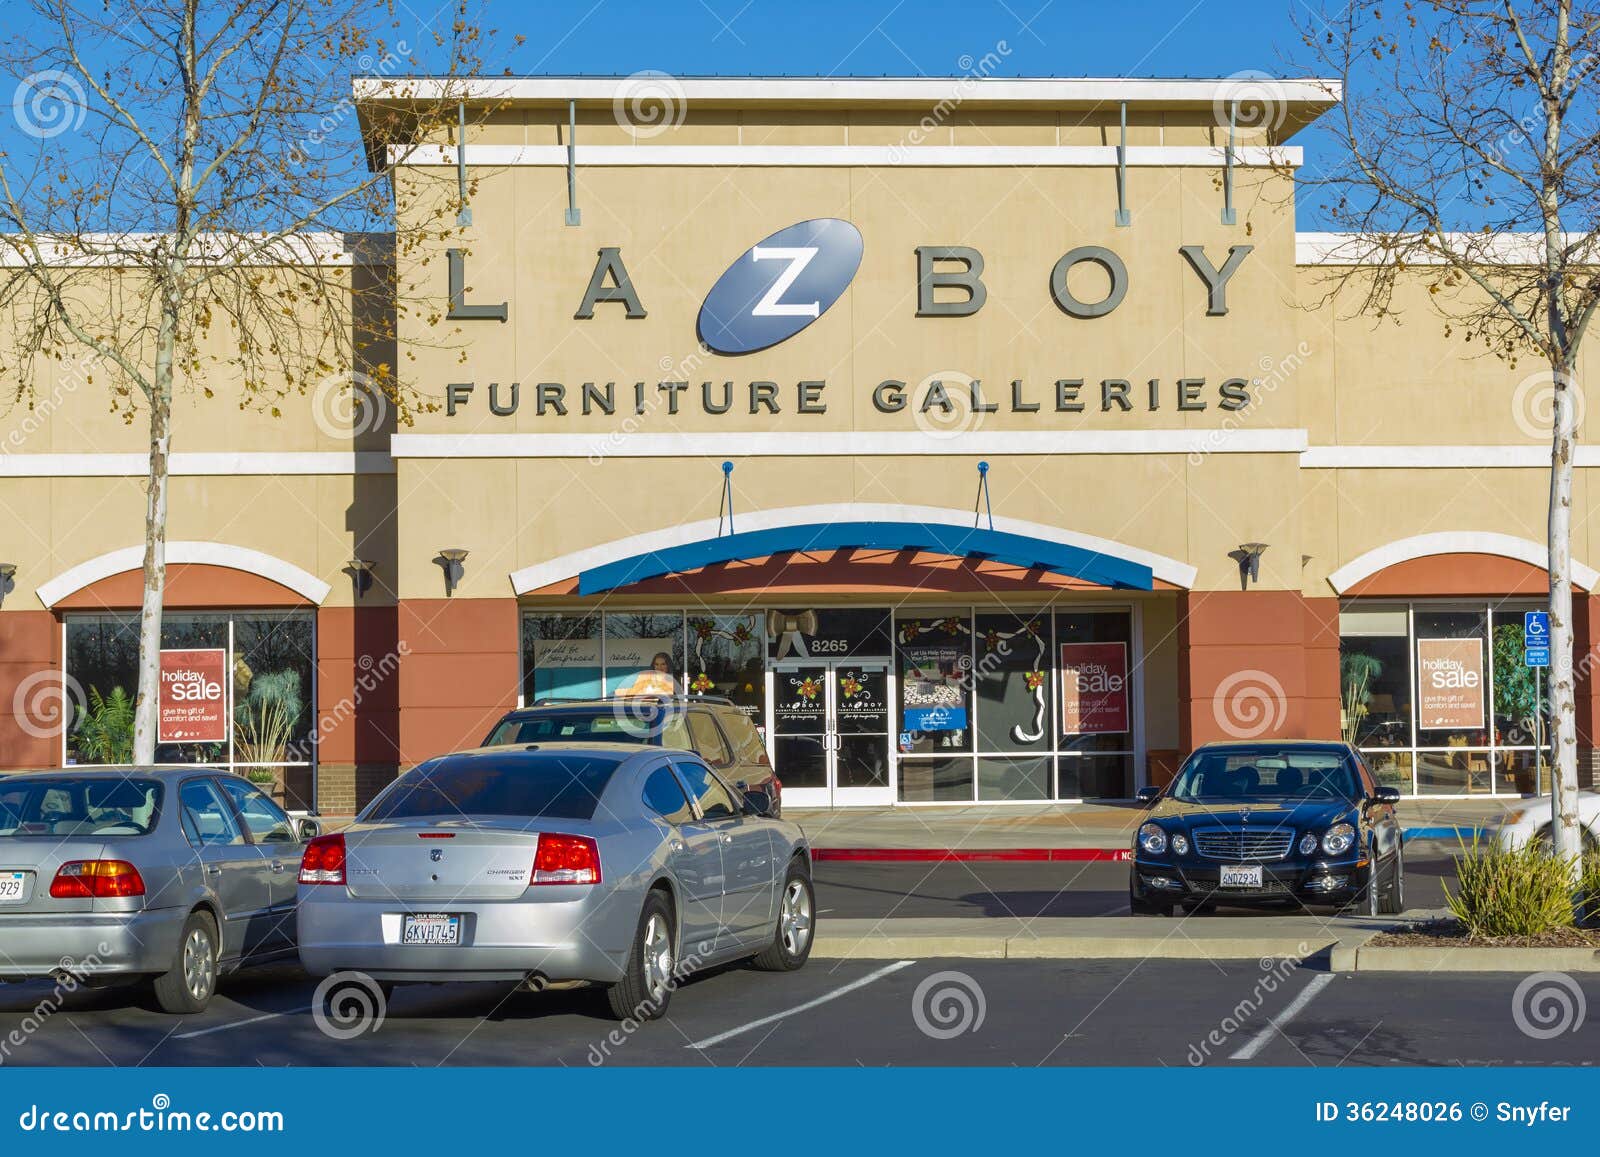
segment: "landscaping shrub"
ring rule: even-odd
[[[1600,851],[1588,851],[1583,859],[1579,892],[1580,901],[1579,922],[1589,926],[1600,924]]]
[[[1530,937],[1572,927],[1576,918],[1569,863],[1558,860],[1533,842],[1511,852],[1491,843],[1481,843],[1475,838],[1455,859],[1458,887],[1448,895],[1448,907],[1473,937]]]

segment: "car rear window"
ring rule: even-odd
[[[11,777],[0,780],[0,838],[39,836],[138,836],[152,831],[159,817],[164,788],[156,779],[128,778],[94,777]]]
[[[559,740],[619,742],[644,744],[650,742],[655,731],[654,718],[642,719],[637,716],[623,716],[609,712],[573,712],[569,713],[552,713],[504,720],[496,728],[483,746],[515,745]]]
[[[418,766],[400,777],[361,817],[364,822],[439,816],[495,816],[587,820],[593,816],[599,798],[617,767],[617,759],[546,755],[519,755],[515,758],[480,756],[449,758]]]

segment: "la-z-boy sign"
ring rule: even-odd
[[[811,326],[846,292],[860,267],[865,241],[854,224],[834,217],[803,221],[771,234],[742,253],[711,286],[697,316],[696,337],[707,352],[733,357],[769,349]],[[1154,411],[1168,406],[1179,411],[1242,410],[1251,402],[1250,378],[1144,380],[1060,378],[1045,383],[1010,377],[1003,388],[986,388],[982,377],[955,381],[930,380],[915,386],[897,378],[878,381],[871,390],[872,405],[882,413],[950,413],[969,406],[972,412],[1059,413]],[[483,404],[495,416],[513,416],[527,403],[539,417],[617,413],[619,405],[640,415],[664,405],[670,415],[694,406],[708,414],[726,414],[737,406],[751,414],[826,414],[828,381],[818,378],[790,383],[670,380],[535,382],[526,393],[520,381],[456,381],[446,385],[446,411],[449,417]],[[915,247],[916,317],[932,319],[970,317],[984,308],[988,297],[983,253],[973,247],[924,245]],[[1070,248],[1054,263],[1047,286],[1051,300],[1066,316],[1088,322],[1112,315],[1131,290],[1127,266],[1113,250],[1093,245]],[[643,294],[629,272],[620,246],[601,248],[573,318],[591,320],[600,308],[618,309],[627,320],[648,317]],[[1227,287],[1254,247],[1234,244],[1216,261],[1199,245],[1183,245],[1173,261],[1191,270],[1206,290],[1206,316],[1227,315]],[[450,320],[508,322],[509,305],[467,301],[464,254],[448,251]],[[1105,289],[1099,297],[1085,301],[1068,284],[1072,271],[1083,265],[1098,269]]]

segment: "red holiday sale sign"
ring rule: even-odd
[[[1062,733],[1066,735],[1125,732],[1130,730],[1126,644],[1119,642],[1061,644],[1062,690]]]
[[[158,743],[218,743],[227,741],[226,649],[162,650],[160,656],[158,713]]]

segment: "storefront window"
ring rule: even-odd
[[[644,613],[605,614],[605,693],[618,696],[683,694],[685,689],[684,615],[678,611],[668,614]]]
[[[1471,604],[1351,602],[1340,611],[1341,722],[1344,737],[1358,746],[1380,781],[1419,795],[1527,794],[1548,788],[1548,726],[1540,721],[1549,704],[1543,680],[1524,664],[1522,615],[1536,603]],[[1535,756],[1536,724],[1547,753],[1543,761]]]
[[[975,658],[973,669],[978,702],[976,728],[979,752],[1049,752],[1052,748],[1053,663],[1050,658],[1050,623],[1047,613],[1022,611],[977,614]]]
[[[168,735],[157,745],[156,759],[166,763],[198,763],[233,768],[266,786],[281,789],[291,806],[306,806],[312,797],[312,771],[315,761],[315,628],[312,614],[298,611],[246,611],[197,613],[167,612],[162,621],[162,651],[211,654],[221,681],[216,709],[201,713],[216,738],[188,742]],[[68,764],[130,763],[133,752],[133,700],[137,690],[138,618],[136,614],[69,615],[65,625],[67,678],[83,692],[83,706],[66,738],[64,757]]]
[[[690,613],[688,620],[688,688],[691,693],[724,696],[730,699],[752,718],[759,730],[765,727],[765,650],[763,618],[759,615],[719,615]]]
[[[970,615],[964,610],[947,610],[896,619],[896,665],[900,680],[900,749],[903,755],[927,755],[972,750],[971,695],[972,644]]]
[[[1077,610],[1055,614],[1055,658],[1061,675],[1057,709],[1060,735],[1056,798],[1128,798],[1134,791],[1133,764],[1132,627],[1130,614],[1125,610],[1104,611]]]
[[[603,671],[600,654],[601,619],[597,614],[530,614],[523,615],[522,637],[525,704],[551,698],[587,698],[602,694]]]

